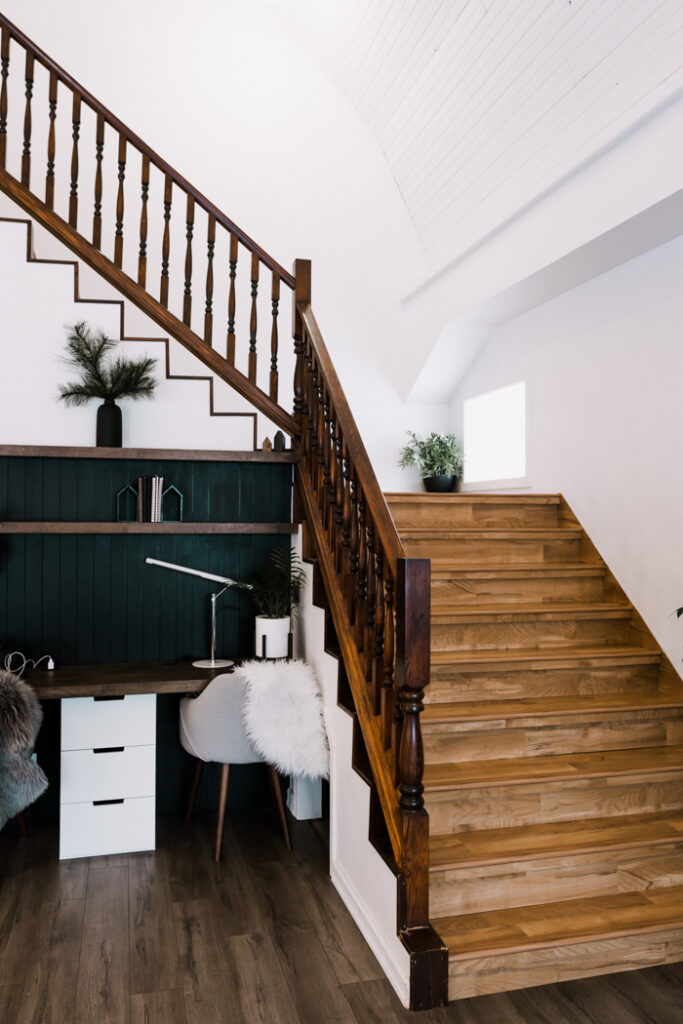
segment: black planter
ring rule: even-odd
[[[438,492],[441,493],[456,491],[458,477],[453,474],[450,475],[446,475],[427,477],[423,478],[423,483],[426,491],[432,493]]]
[[[122,447],[122,412],[112,399],[108,399],[97,409],[96,434],[96,447]]]

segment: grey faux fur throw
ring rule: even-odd
[[[39,797],[47,787],[47,780],[41,768],[31,760],[31,754],[42,720],[42,709],[31,687],[11,672],[0,670],[0,827]]]

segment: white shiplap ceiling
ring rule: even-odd
[[[282,19],[361,116],[376,137],[434,270],[473,246],[683,88],[683,0],[287,0],[277,6]]]

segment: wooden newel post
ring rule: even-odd
[[[422,779],[424,760],[420,721],[424,689],[429,680],[430,662],[430,562],[426,559],[400,559],[397,564],[396,597],[396,641],[397,645],[396,676],[402,722],[397,771],[400,798],[399,803],[403,826],[403,860],[401,871],[404,877],[403,894],[399,911],[403,928],[425,927],[428,922],[428,817],[424,807]]]
[[[303,325],[298,310],[298,303],[311,304],[311,260],[297,259],[294,263],[293,271],[295,279],[295,289],[293,307],[293,324],[292,329],[296,359],[294,379],[294,416],[302,429],[303,440],[303,417],[306,409],[304,373],[305,366],[304,361],[305,349],[303,339]]]

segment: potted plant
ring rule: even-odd
[[[157,383],[151,372],[156,363],[156,359],[145,357],[136,360],[119,357],[105,362],[105,358],[117,344],[101,331],[93,332],[84,321],[70,327],[66,342],[67,354],[64,361],[80,370],[80,380],[59,386],[59,398],[69,405],[80,406],[95,398],[102,399],[103,403],[97,410],[96,446],[122,447],[122,424],[121,409],[115,404],[117,399],[129,398],[133,399],[152,398]]]
[[[416,466],[421,474],[425,488],[429,492],[449,492],[456,489],[458,479],[462,472],[464,461],[464,454],[454,435],[433,432],[425,439],[418,437],[413,431],[408,432],[410,440],[402,449],[400,455],[400,468]]]
[[[267,565],[251,581],[251,594],[259,611],[255,623],[255,656],[271,659],[287,657],[289,653],[289,638],[293,618],[298,608],[302,588],[306,580],[305,570],[298,553],[290,546],[283,546],[274,550]]]

